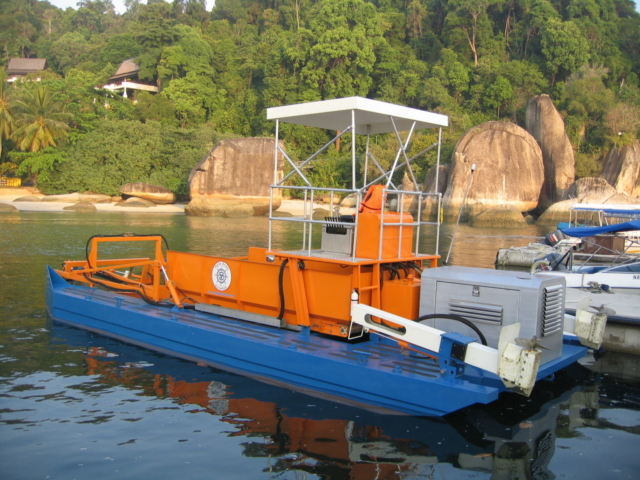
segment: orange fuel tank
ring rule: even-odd
[[[382,259],[391,259],[411,257],[413,230],[413,226],[387,225],[391,223],[400,223],[402,218],[402,224],[412,223],[413,219],[412,215],[408,213],[402,213],[388,212],[384,214],[384,224],[381,237],[380,230],[382,214],[378,213],[364,213],[360,214],[358,219],[359,225],[358,238],[356,248],[356,257],[361,258],[368,258],[375,259],[379,258],[380,248],[380,242],[382,238]]]

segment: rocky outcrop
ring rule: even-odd
[[[563,200],[565,201],[558,202],[546,209],[536,222],[537,225],[552,226],[556,226],[560,222],[569,222],[569,212],[573,204],[578,203],[574,200]]]
[[[48,195],[42,198],[43,203],[44,202],[77,203],[82,202],[98,203],[109,202],[111,201],[111,197],[107,195],[97,194],[80,194],[76,192],[75,193],[56,195]]]
[[[41,202],[42,198],[37,196],[31,195],[27,196],[25,196],[14,199],[13,202]]]
[[[221,141],[194,167],[189,177],[189,184],[191,200],[184,210],[186,215],[209,216],[265,215],[269,209],[269,186],[273,183],[274,139],[256,137]],[[281,201],[281,193],[278,189],[274,194],[274,209],[279,208]],[[283,157],[278,155],[278,177],[282,178]]]
[[[500,205],[484,210],[476,214],[472,213],[469,217],[469,226],[476,227],[514,228],[520,228],[528,225],[521,212],[514,205]]]
[[[631,197],[640,197],[640,142],[636,139],[632,144],[619,149],[617,148],[612,148],[604,159],[603,170],[600,176],[613,186],[617,192],[625,194]]]
[[[140,198],[135,197],[131,197],[127,199],[117,203],[113,206],[132,208],[143,208],[156,207],[156,203]]]
[[[66,210],[79,212],[83,213],[90,212],[95,212],[97,211],[96,207],[92,203],[86,202],[79,202],[79,203],[69,206],[64,207],[63,210]]]
[[[530,211],[537,207],[540,193],[544,179],[544,169],[541,149],[534,138],[525,130],[513,123],[492,121],[483,124],[467,131],[457,142],[452,158],[446,192],[443,200],[446,219],[455,221],[462,206],[473,163],[477,166],[465,205],[467,206],[461,220],[466,221],[470,211],[480,211],[497,205],[512,205],[520,212]]]
[[[578,180],[569,187],[561,200],[573,200],[573,203],[604,203],[610,198],[618,194],[617,192],[605,179],[597,177],[586,177]]]
[[[536,96],[530,99],[526,107],[526,130],[534,137],[541,148],[544,166],[544,182],[540,194],[539,209],[545,209],[549,206],[561,200],[566,191],[575,179],[575,163],[573,149],[566,133],[564,121],[547,94]]]
[[[589,204],[629,204],[640,203],[640,200],[633,199],[624,194],[617,192],[607,181],[602,178],[592,177],[587,177],[578,180],[567,189],[564,196],[563,201],[558,202],[549,207],[538,219],[536,224],[541,225],[549,225],[554,226],[561,222],[565,222],[569,221],[569,212],[572,206],[578,203]]]
[[[136,183],[127,183],[120,188],[120,192],[123,196],[123,198],[134,197],[141,198],[145,200],[150,201],[156,204],[172,204],[175,200],[175,194],[166,188],[161,186],[138,182]]]
[[[0,202],[0,213],[19,213],[19,211],[15,206],[5,203]]]
[[[355,208],[357,203],[357,194],[353,193],[344,197],[344,198],[340,203],[340,207],[349,208]]]

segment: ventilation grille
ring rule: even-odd
[[[481,304],[466,302],[455,300],[449,300],[449,313],[459,315],[469,320],[475,321],[479,321],[494,324],[502,324],[503,310],[502,306]]]
[[[550,287],[544,288],[543,311],[542,326],[542,337],[547,336],[562,330],[563,326],[564,310],[564,287],[561,285],[556,285]]]

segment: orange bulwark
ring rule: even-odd
[[[412,226],[383,226],[384,236],[379,238],[381,214],[361,214],[362,227],[356,250],[357,260],[346,258],[324,258],[299,252],[268,251],[264,248],[250,248],[246,257],[225,258],[185,253],[168,250],[164,259],[162,248],[162,237],[150,235],[140,236],[102,236],[89,239],[87,261],[66,261],[61,276],[66,279],[115,290],[124,295],[137,295],[149,302],[188,308],[196,304],[210,305],[226,309],[282,320],[284,327],[292,328],[309,327],[313,331],[346,338],[349,332],[352,291],[358,294],[359,302],[408,318],[418,317],[420,274],[424,262],[434,268],[439,257],[410,254]],[[99,246],[107,242],[154,242],[154,258],[99,259]],[[395,224],[399,221],[400,214],[385,214],[385,219]],[[412,221],[410,214],[404,214],[403,221]],[[365,258],[376,256],[380,249],[383,258]],[[402,231],[402,242],[398,242]]]

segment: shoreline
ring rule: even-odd
[[[70,206],[75,204],[75,202],[14,202],[14,200],[25,195],[0,195],[0,203],[12,205],[17,208],[20,212],[52,212],[75,213],[74,211],[64,210],[64,207]],[[187,203],[180,203],[161,205],[146,208],[142,207],[121,207],[117,206],[113,203],[98,203],[93,204],[96,208],[97,212],[142,213],[166,213],[183,214]],[[300,200],[282,200],[281,205],[276,212],[281,213],[287,213],[293,216],[303,216],[304,210],[304,201]],[[342,207],[341,210],[344,214],[353,213],[355,209]],[[329,205],[316,204],[314,208],[323,208],[328,209]]]

